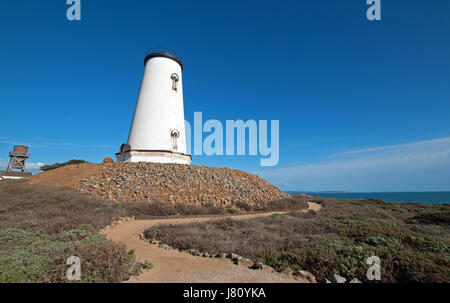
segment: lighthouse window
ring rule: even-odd
[[[177,141],[180,136],[180,135],[179,131],[175,129],[171,131],[172,147],[175,152],[178,148],[178,146]]]
[[[179,80],[179,78],[177,74],[175,73],[174,72],[171,76],[172,82],[172,90],[177,91],[177,84]]]

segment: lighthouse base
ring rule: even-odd
[[[125,151],[116,154],[117,162],[142,162],[165,163],[169,163],[184,164],[189,165],[191,162],[191,156],[189,155],[167,151],[148,151],[132,150]]]

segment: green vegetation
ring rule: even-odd
[[[450,211],[446,211],[442,212],[429,212],[417,215],[408,220],[407,222],[413,224],[417,223],[424,224],[449,225],[448,224],[449,221],[450,223]]]
[[[349,279],[356,278],[367,282],[366,272],[370,265],[366,264],[367,258],[375,255],[381,259],[381,282],[450,282],[450,256],[449,252],[450,234],[449,205],[433,205],[389,203],[374,199],[358,200],[314,199],[323,205],[322,211],[316,213],[312,212],[306,214],[295,212],[284,215],[277,214],[250,220],[226,220],[177,226],[160,226],[148,229],[144,234],[148,238],[157,239],[177,248],[188,249],[192,248],[208,253],[233,252],[256,261],[260,261],[279,270],[289,266],[294,270],[308,270],[322,283],[336,273]]]
[[[68,165],[76,164],[87,163],[85,160],[72,160],[62,163],[56,163],[49,165],[45,165],[41,167],[40,166],[40,170],[44,171],[48,171],[54,169]]]
[[[127,279],[141,269],[150,269],[154,266],[149,262],[142,265],[137,263],[133,252],[127,252],[125,248],[115,244],[98,234],[98,231],[120,217],[131,216],[145,217],[157,216],[197,215],[237,213],[237,209],[225,209],[206,202],[202,207],[180,203],[174,205],[155,201],[148,201],[128,203],[106,201],[92,197],[88,194],[62,188],[29,184],[23,181],[5,180],[0,183],[0,282],[69,282],[65,278],[67,258],[73,255],[81,258],[82,274],[82,281],[91,282],[120,282]],[[289,207],[300,209],[304,207],[305,201],[278,201],[268,207],[274,208]]]
[[[150,262],[146,260],[145,261],[142,265],[142,269],[145,270],[149,270],[153,268],[153,264]]]
[[[42,232],[31,232],[20,229],[9,228],[0,230],[0,282],[67,282],[66,273],[68,267],[66,263],[67,258],[73,255],[79,257],[81,261],[82,282],[121,282],[138,273],[140,268],[134,259],[134,255],[129,253],[122,247],[114,244],[103,236],[93,232],[91,227],[85,226],[78,229],[61,232],[54,237]]]
[[[279,270],[287,266],[295,270],[300,269],[310,271],[321,282],[335,273],[350,279],[354,277],[366,282],[365,274],[369,266],[365,262],[369,256],[376,255],[381,259],[382,282],[450,282],[449,246],[450,240],[450,205],[434,205],[389,203],[374,199],[363,200],[309,199],[323,205],[321,212],[279,214],[250,220],[225,220],[176,226],[158,226],[145,231],[146,238],[158,239],[174,247],[212,253],[231,252],[262,262]],[[140,216],[164,216],[182,214],[216,214],[232,212],[209,204],[202,206],[179,204],[172,205],[160,202],[118,203],[97,199],[87,194],[60,188],[34,185],[21,181],[1,181],[0,186],[0,282],[66,282],[67,258],[73,255],[81,258],[82,282],[121,282],[143,269],[152,269],[151,262],[137,263],[133,252],[106,239],[98,231],[120,217],[133,215]],[[306,203],[305,197],[295,197],[270,203],[267,209],[303,209]]]
[[[93,198],[85,194],[78,193],[63,189],[33,185],[15,181],[1,181],[0,186],[0,282],[69,282],[66,278],[66,272],[69,267],[65,262],[71,255],[79,257],[81,261],[81,282],[121,282],[138,273],[141,269],[140,264],[136,262],[134,253],[128,252],[123,246],[115,244],[98,233],[99,230],[126,213],[122,210],[116,210],[113,204]]]

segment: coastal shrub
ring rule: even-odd
[[[283,217],[283,215],[281,214],[275,213],[277,214],[272,214],[271,217],[273,219],[282,219]]]
[[[450,225],[450,211],[444,211],[440,212],[432,212],[420,214],[412,217],[405,221],[408,223],[412,223],[412,224],[416,223],[425,224],[430,224],[443,225],[447,226]]]
[[[296,196],[292,196],[292,198],[281,199],[277,200],[271,201],[266,208],[268,210],[299,210],[306,209],[308,208],[308,204],[306,198],[305,198],[300,195]]]
[[[69,282],[66,277],[67,266],[66,261],[71,256],[79,256],[81,263],[81,282],[121,282],[138,273],[141,269],[133,254],[129,254],[123,246],[115,244],[98,234],[89,232],[85,234],[86,228],[62,232],[55,239],[42,232],[31,232],[20,229],[0,229],[0,282]]]
[[[138,270],[138,266],[133,255],[129,254],[124,246],[117,245],[96,233],[101,229],[120,217],[128,215],[128,209],[115,207],[114,203],[94,198],[89,195],[61,188],[29,184],[23,181],[7,180],[0,182],[0,282],[67,282],[65,275],[67,268],[65,261],[72,255],[80,257],[81,261],[83,281],[96,282],[119,282],[126,280]]]
[[[85,163],[89,163],[84,160],[72,160],[62,163],[56,163],[49,165],[45,165],[40,167],[40,170],[44,171],[48,171],[54,169],[69,165]]]
[[[0,228],[16,228],[31,231],[36,231],[41,230],[50,235],[58,234],[59,232],[73,230],[78,228],[83,225],[90,225],[95,230],[99,230],[118,218],[127,214],[126,209],[118,209],[110,202],[94,198],[90,195],[62,188],[29,184],[25,182],[12,180],[0,182]]]
[[[153,268],[154,267],[152,263],[146,260],[145,261],[142,265],[143,266],[141,266],[143,270],[149,270]]]
[[[152,202],[147,201],[139,202],[113,202],[94,197],[88,194],[65,188],[30,184],[24,181],[6,180],[0,183],[0,228],[19,228],[31,231],[41,230],[51,235],[64,231],[76,229],[83,225],[90,225],[94,230],[98,231],[120,217],[127,216],[135,216],[142,217],[155,216],[200,215],[232,213],[238,210],[217,207],[210,203],[198,206],[179,203],[175,205],[156,201]]]
[[[442,221],[449,209],[450,205],[430,205],[390,203],[374,199],[364,200],[319,199],[323,207],[319,213],[310,213],[293,212],[280,216],[261,217],[249,220],[235,220],[231,219],[171,226],[165,225],[151,228],[144,232],[144,237],[160,240],[176,248],[189,249],[193,248],[202,252],[215,253],[225,252],[238,254],[256,261],[260,261],[281,271],[284,267],[290,267],[294,270],[307,270],[323,282],[334,274],[338,274],[350,280],[356,278],[367,282],[366,273],[370,265],[366,264],[367,257],[378,256],[381,260],[382,282],[450,282],[449,246],[450,230]],[[415,218],[413,222],[406,223],[409,218]]]

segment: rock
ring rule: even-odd
[[[263,268],[263,263],[261,262],[255,262],[251,267],[251,269],[258,270],[262,270]]]
[[[363,283],[361,281],[356,278],[354,278],[348,283]]]
[[[262,270],[272,273],[275,271],[274,268],[271,267],[266,265],[263,265],[262,268]]]
[[[294,275],[299,278],[308,280],[309,282],[313,283],[317,283],[317,281],[314,275],[313,275],[309,272],[301,270],[299,271],[297,271]]]
[[[254,262],[247,258],[244,258],[240,257],[238,258],[233,260],[236,265],[241,265],[249,267],[252,267],[254,263]]]
[[[171,249],[169,245],[162,243],[164,244],[160,244],[159,247],[164,249],[169,250]]]
[[[285,267],[284,269],[283,267],[282,273],[286,275],[290,275],[289,276],[293,274],[293,270],[289,267]]]
[[[207,202],[217,207],[237,209],[258,206],[264,206],[275,200],[289,198],[290,196],[256,175],[226,168],[218,168],[190,165],[155,163],[112,163],[105,159],[107,163],[103,165],[85,164],[79,174],[85,174],[92,165],[91,175],[82,179],[76,186],[78,190],[89,193],[97,197],[123,202],[158,201],[171,204],[184,203],[199,206],[203,205]],[[60,175],[52,181],[47,180],[48,185],[57,185],[65,175],[76,176],[78,168],[72,168],[62,167],[60,171]]]
[[[210,254],[206,252],[205,252],[201,255],[204,257],[210,257]]]
[[[114,163],[114,160],[112,158],[108,157],[106,157],[105,159],[104,157],[103,163]]]
[[[337,283],[344,283],[346,282],[346,278],[343,277],[339,275],[335,274],[332,277],[332,282]]]
[[[233,260],[236,259],[240,258],[240,256],[238,254],[232,253],[230,255],[229,253],[229,258]]]
[[[194,249],[190,249],[189,252],[191,255],[196,256],[201,256],[201,253],[198,251]]]

